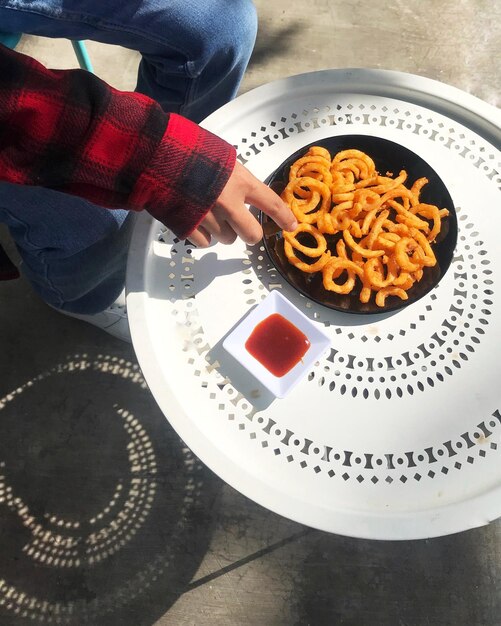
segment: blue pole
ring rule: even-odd
[[[93,73],[93,69],[91,61],[86,49],[85,45],[83,41],[71,41],[80,66],[81,68]]]
[[[4,45],[9,48],[14,49],[18,43],[21,37],[21,33],[4,33],[0,32],[0,42]]]

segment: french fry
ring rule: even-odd
[[[323,147],[313,146],[290,167],[289,181],[282,194],[282,199],[288,204],[298,220],[300,226],[293,232],[283,231],[284,250],[289,262],[305,273],[322,272],[322,284],[326,290],[341,294],[350,294],[360,284],[358,296],[362,303],[368,303],[374,292],[377,307],[385,308],[388,296],[408,300],[407,291],[422,278],[427,268],[435,266],[437,262],[432,246],[441,231],[442,220],[449,215],[449,211],[420,201],[421,190],[429,182],[425,177],[415,180],[410,187],[406,187],[407,172],[402,169],[396,177],[387,172],[384,176],[379,174],[370,156],[356,149],[343,150],[333,156]],[[301,243],[296,237],[301,233],[309,233],[312,237],[312,245]],[[310,262],[301,259],[298,254],[309,258]]]

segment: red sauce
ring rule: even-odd
[[[244,345],[247,351],[272,373],[277,377],[282,377],[294,367],[302,358],[310,346],[309,340],[299,329],[280,314],[274,313],[258,323]]]

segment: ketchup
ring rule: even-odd
[[[246,350],[274,375],[281,378],[294,367],[302,358],[310,346],[308,338],[294,325],[280,314],[274,313],[258,323],[245,343]]]

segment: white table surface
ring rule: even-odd
[[[271,264],[262,246],[247,247],[241,242],[197,251],[174,239],[163,226],[145,214],[138,220],[129,257],[127,302],[134,348],[151,391],[163,412],[189,447],[219,476],[253,500],[278,513],[313,527],[350,536],[380,539],[413,539],[448,534],[485,524],[501,515],[501,400],[498,354],[501,343],[501,304],[497,289],[501,267],[501,175],[501,115],[497,109],[459,90],[428,79],[395,72],[353,69],[317,72],[277,81],[241,96],[209,117],[203,124],[235,145],[241,161],[263,181],[288,155],[312,141],[335,135],[360,134],[379,136],[402,144],[425,159],[438,173],[451,193],[459,219],[459,238],[451,268],[436,288],[421,300],[393,315],[355,316],[335,312],[307,300],[284,282]],[[222,351],[221,343],[233,326],[272,289],[277,289],[332,336],[332,349],[286,399],[275,400]]]

